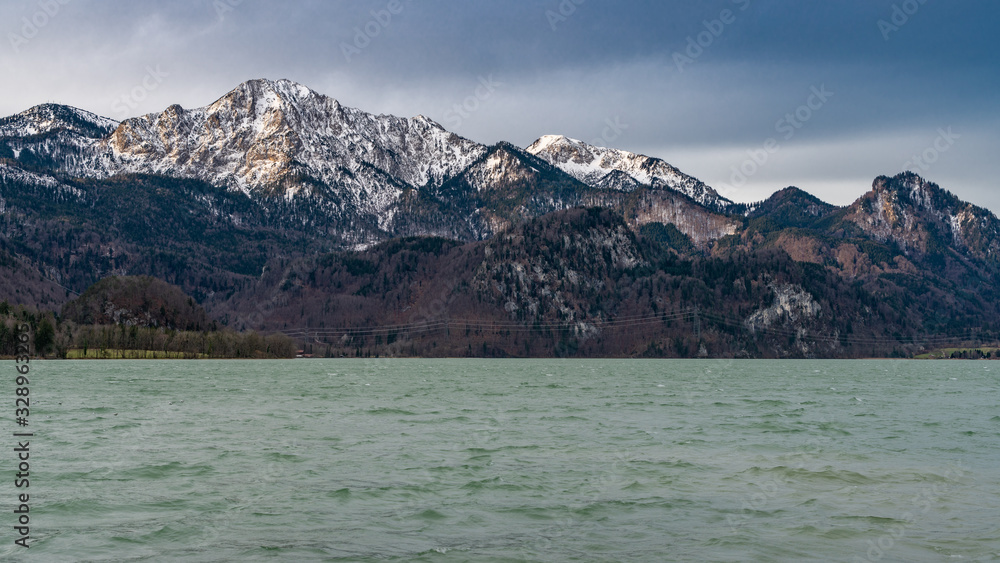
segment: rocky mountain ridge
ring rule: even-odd
[[[110,175],[128,172],[164,174],[197,179],[246,191],[275,191],[286,197],[317,189],[320,183],[334,190],[334,197],[358,203],[367,202],[378,212],[384,212],[402,188],[436,185],[467,167],[483,150],[483,146],[445,131],[440,125],[422,116],[411,119],[371,114],[342,106],[339,102],[289,81],[252,80],[244,83],[209,106],[188,111],[174,104],[163,112],[126,120],[98,146],[101,169]]]
[[[601,155],[601,160],[586,174],[581,174],[575,161],[560,159],[553,137],[543,137],[526,151],[501,142],[496,150],[446,131],[441,125],[425,117],[404,118],[371,114],[351,108],[289,80],[249,80],[206,107],[189,110],[173,104],[166,110],[117,122],[65,106],[40,106],[4,120],[9,126],[0,128],[0,154],[39,173],[101,180],[130,173],[191,179],[242,192],[266,206],[275,198],[306,200],[322,215],[316,221],[333,226],[346,245],[372,242],[406,234],[440,234],[481,239],[539,213],[577,206],[587,197],[614,205],[622,196],[641,188],[663,193],[656,201],[684,195],[720,213],[729,202],[705,185],[660,160],[613,149],[574,145],[586,155]],[[524,185],[544,161],[553,166],[544,170],[552,185],[567,186],[577,179],[576,194],[538,192],[536,201],[504,206],[506,211],[470,207],[469,203],[482,200],[483,187]],[[518,153],[515,160],[524,160],[534,150],[541,159],[526,166],[505,166],[508,148]],[[412,211],[415,200],[425,214],[439,218],[436,224],[420,225],[413,216],[398,216]],[[448,192],[448,202],[438,197],[442,189]],[[448,210],[465,207],[462,215]],[[463,184],[467,191],[459,194],[457,186]]]
[[[642,186],[672,189],[711,209],[724,212],[733,202],[721,196],[713,189],[697,179],[687,175],[662,160],[617,149],[593,146],[578,140],[559,135],[546,135],[536,141],[525,150],[540,157],[584,183],[598,188],[628,192]]]
[[[996,338],[1000,322],[1000,220],[912,172],[880,177],[854,204],[838,208],[792,186],[755,205],[735,204],[659,159],[589,145],[562,136],[546,136],[524,149],[503,142],[487,147],[448,132],[429,119],[370,115],[287,81],[249,81],[207,107],[188,111],[177,106],[119,123],[63,106],[41,106],[0,121],[0,296],[15,303],[56,310],[92,284],[111,275],[149,275],[176,285],[196,299],[216,321],[235,328],[288,332],[337,354],[614,355],[844,356],[914,353],[929,338]],[[461,336],[452,327],[456,319],[466,324]],[[415,328],[429,323],[445,334]]]
[[[880,242],[893,241],[906,253],[934,254],[950,247],[972,253],[985,260],[996,260],[1000,255],[1000,240],[996,216],[987,210],[960,200],[952,194],[913,173],[907,173],[892,178],[883,176],[876,179],[870,192],[850,206],[847,217],[856,223],[868,234]]]
[[[15,115],[0,119],[0,159],[10,159],[10,165],[37,171],[53,172],[58,171],[73,175],[85,175],[93,172],[94,147],[100,140],[107,137],[118,125],[117,121],[71,107],[54,104],[42,104]]]

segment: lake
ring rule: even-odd
[[[31,363],[31,549],[15,546],[13,470],[5,478],[2,560],[22,561],[986,561],[1000,558],[1000,361],[525,360],[453,360],[349,359],[269,361],[40,361]],[[13,468],[15,440],[8,431],[3,466]],[[13,398],[13,361],[8,362],[7,393]],[[8,416],[7,430],[21,431]]]

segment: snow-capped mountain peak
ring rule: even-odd
[[[35,167],[54,168],[77,175],[86,175],[92,168],[89,163],[93,145],[99,140],[105,137],[117,126],[118,122],[77,108],[55,104],[42,104],[15,115],[0,119],[0,153],[9,153],[16,159]]]
[[[578,140],[569,138],[563,135],[543,135],[531,145],[527,149],[534,153],[543,151],[554,145],[558,146],[571,144],[574,145],[580,145],[584,144],[583,142]]]
[[[463,170],[486,149],[480,145],[453,134],[427,118],[408,119],[368,113],[341,105],[338,101],[291,81],[249,80],[206,107],[188,110],[173,105],[164,111],[127,120],[108,138],[102,164],[107,173],[142,172],[191,177],[248,191],[276,191],[288,195],[317,184],[329,186],[338,200],[383,211],[403,188],[437,184]]]
[[[731,203],[710,187],[698,180],[681,172],[662,160],[618,149],[599,147],[561,135],[547,135],[540,138],[527,148],[528,152],[545,160],[586,184],[600,188],[630,190],[639,185],[676,190],[707,206],[719,209]],[[628,177],[635,181],[629,183]]]
[[[204,107],[189,109],[177,105],[119,122],[63,106],[42,106],[0,121],[0,156],[59,175],[101,179],[126,174],[154,175],[195,180],[244,193],[266,208],[285,209],[271,204],[276,195],[292,203],[287,209],[302,210],[302,220],[321,218],[317,224],[338,225],[333,231],[346,242],[362,243],[400,234],[434,233],[463,238],[480,238],[542,213],[583,205],[616,206],[629,192],[651,188],[639,222],[676,216],[698,207],[681,201],[678,192],[719,212],[729,203],[705,185],[660,160],[617,149],[598,147],[556,134],[542,137],[526,150],[502,142],[490,148],[462,137],[422,114],[411,118],[366,113],[289,80],[248,79]]]
[[[118,125],[117,121],[99,116],[90,112],[68,106],[48,103],[35,106],[25,111],[12,116],[0,119],[0,137],[25,137],[44,134],[60,130],[71,132],[83,137],[92,138],[99,138],[105,136]]]

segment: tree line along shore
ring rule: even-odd
[[[186,330],[168,326],[142,326],[126,321],[113,324],[82,324],[49,311],[40,311],[21,306],[13,306],[4,301],[0,305],[0,357],[11,358],[16,356],[19,333],[18,327],[24,324],[30,326],[29,335],[33,357],[69,359],[182,359],[229,358],[266,359],[295,357],[298,347],[294,340],[280,333],[267,335],[254,332],[239,332],[226,328],[219,329],[213,322],[199,329]]]

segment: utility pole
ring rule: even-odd
[[[700,358],[709,356],[707,350],[701,338],[701,328],[700,309],[696,306],[694,309],[694,328],[698,349],[697,356]]]
[[[693,310],[693,316],[694,328],[696,339],[699,344],[701,343],[701,328],[700,313],[699,309],[696,305]]]

